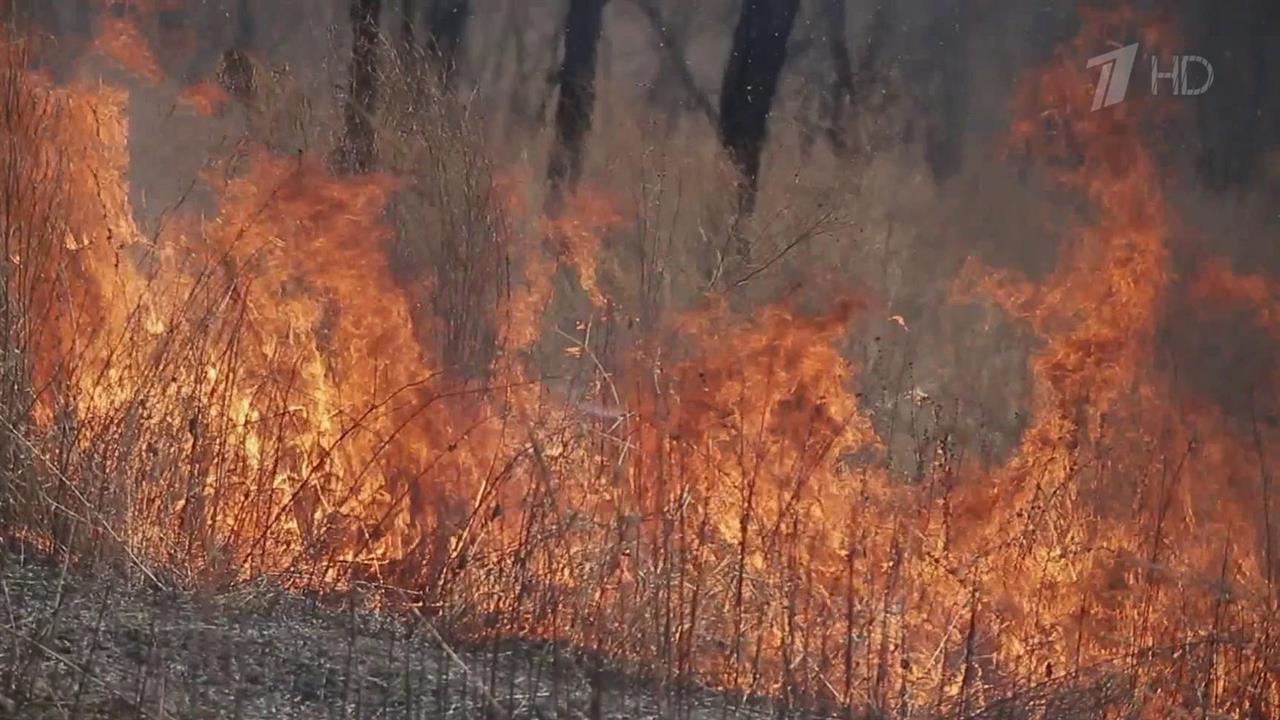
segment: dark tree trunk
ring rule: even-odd
[[[674,121],[691,105],[706,118],[713,128],[718,122],[714,107],[706,95],[698,86],[688,65],[685,51],[693,12],[695,6],[682,2],[678,4],[674,18],[670,20],[664,16],[659,0],[638,0],[637,6],[648,21],[657,41],[658,50],[662,55],[658,70],[649,92],[649,101],[667,114],[670,121]]]
[[[58,16],[52,2],[48,0],[0,0],[0,23],[7,25],[14,24],[20,27],[29,24],[37,28],[42,32],[56,37],[62,34]]]
[[[831,59],[832,79],[827,95],[827,140],[840,156],[850,151],[845,125],[848,111],[867,99],[867,91],[878,71],[879,55],[890,30],[887,4],[877,4],[867,31],[867,38],[857,59],[851,52],[846,34],[849,27],[849,7],[846,0],[823,0],[823,19],[827,26],[827,53]]]
[[[834,150],[842,157],[850,151],[846,130],[847,113],[850,108],[858,106],[867,99],[868,86],[872,85],[878,70],[880,54],[891,28],[887,2],[877,3],[859,55],[855,60],[847,39],[847,0],[823,0],[823,19],[827,27],[827,47],[832,69],[831,84],[827,93],[827,138]]]
[[[1188,44],[1192,51],[1204,57],[1214,65],[1214,83],[1204,95],[1194,98],[1199,117],[1201,147],[1199,170],[1205,183],[1214,189],[1243,188],[1256,179],[1263,159],[1280,147],[1280,98],[1274,89],[1280,85],[1280,44],[1275,41],[1280,32],[1280,6],[1272,0],[1247,0],[1240,2],[1210,6],[1191,2],[1194,45]],[[1192,71],[1191,87],[1202,82],[1201,68]],[[1167,56],[1159,58],[1166,70],[1170,62]]]
[[[247,50],[253,43],[255,32],[254,20],[250,6],[250,0],[238,0],[237,4],[235,34],[235,46]]]
[[[596,92],[596,71],[599,39],[602,29],[604,7],[607,0],[571,0],[564,24],[563,58],[558,75],[559,91],[555,120],[555,139],[548,165],[548,211],[557,213],[565,192],[572,192],[580,178],[585,138],[591,128]]]
[[[54,41],[49,43],[42,43],[39,52],[41,64],[60,81],[67,78],[67,73],[72,71],[83,49],[83,44],[93,39],[93,13],[89,5],[90,0],[64,0],[57,2],[50,0],[0,0],[0,24],[7,25],[14,23],[21,27],[28,23],[37,32]]]
[[[438,64],[446,85],[450,84],[458,59],[470,14],[470,4],[468,0],[434,0],[430,8],[426,26],[427,32],[427,48]]]
[[[406,50],[412,49],[416,44],[416,34],[414,26],[418,19],[418,0],[403,0],[402,8],[400,32],[400,40],[402,48]]]
[[[847,150],[847,142],[844,131],[844,113],[847,106],[852,103],[855,90],[853,62],[846,35],[847,31],[847,11],[846,0],[825,0],[823,10],[824,20],[827,25],[827,42],[833,73],[828,100],[830,104],[829,114],[828,137],[832,145],[837,151],[842,153]]]
[[[251,0],[237,0],[235,17],[235,35],[232,47],[224,51],[218,76],[221,82],[230,95],[246,102],[252,99],[255,92],[256,83],[255,68],[247,53],[253,42],[255,31],[252,13],[249,6]]]
[[[72,0],[70,12],[71,16],[69,25],[66,29],[80,37],[86,37],[91,36],[93,29],[93,12],[89,0]]]
[[[739,195],[739,215],[744,216],[753,212],[758,188],[761,156],[767,133],[767,122],[787,53],[787,47],[798,7],[798,0],[743,0],[742,6],[723,80],[720,102],[719,129],[721,141],[740,176]]]
[[[363,173],[372,170],[375,153],[375,135],[372,121],[376,102],[378,83],[378,67],[379,19],[382,0],[351,0],[351,16],[353,27],[353,43],[349,95],[345,112],[345,131],[337,162],[338,170],[353,173]]]
[[[943,182],[957,173],[961,167],[970,92],[968,86],[967,38],[970,31],[968,17],[973,10],[968,0],[946,0],[939,4],[939,14],[930,26],[927,37],[936,39],[929,61],[931,67],[930,96],[925,106],[930,109],[925,131],[925,158],[936,181]]]

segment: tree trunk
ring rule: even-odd
[[[0,24],[22,26],[29,24],[54,37],[58,36],[61,31],[58,15],[52,3],[48,0],[0,0]]]
[[[372,170],[375,153],[375,135],[372,121],[376,103],[378,74],[379,19],[382,0],[351,0],[351,16],[353,27],[353,46],[350,70],[350,87],[345,113],[345,132],[336,163],[339,172],[362,173]]]
[[[662,56],[657,73],[649,91],[649,101],[667,114],[669,122],[673,122],[691,105],[706,118],[713,128],[718,122],[714,106],[697,84],[688,65],[685,51],[695,6],[682,2],[677,5],[675,17],[669,21],[664,15],[659,0],[638,0],[637,6],[648,21],[657,41],[658,49]]]
[[[845,109],[852,103],[855,92],[853,62],[846,36],[847,28],[847,11],[846,0],[825,0],[823,12],[826,25],[828,51],[832,65],[832,84],[828,92],[829,112],[827,137],[834,149],[841,154],[846,153],[848,145],[844,127]]]
[[[798,8],[798,0],[743,0],[742,6],[723,80],[720,102],[719,123],[720,139],[739,174],[739,217],[749,215],[754,209],[758,187],[761,156],[767,133],[767,122],[787,53],[787,46]]]
[[[1202,7],[1197,3],[1188,3],[1191,12],[1194,44],[1188,43],[1191,51],[1206,58],[1215,65],[1214,82],[1207,94],[1193,98],[1199,118],[1200,146],[1199,169],[1202,178],[1209,187],[1219,190],[1244,188],[1256,180],[1269,153],[1280,152],[1280,103],[1274,90],[1280,82],[1280,51],[1274,39],[1280,32],[1280,7],[1266,0],[1247,0],[1243,2]],[[1195,67],[1189,84],[1193,87],[1203,83],[1203,70]],[[1161,56],[1162,69],[1167,71],[1170,61],[1167,56]],[[1160,89],[1167,94],[1167,84]]]
[[[252,44],[255,33],[255,29],[252,12],[250,8],[250,0],[238,0],[236,15],[235,38],[235,45],[242,49],[246,49]]]
[[[470,4],[468,0],[433,0],[427,20],[427,48],[438,64],[440,72],[446,85],[450,84],[462,46],[466,28],[470,15]]]
[[[252,16],[249,6],[250,0],[238,0],[235,15],[235,35],[232,47],[224,51],[218,74],[219,79],[230,95],[244,102],[250,101],[255,94],[256,80],[254,66],[247,53],[252,44],[255,30]]]
[[[859,107],[868,99],[869,88],[875,83],[879,68],[880,56],[892,26],[889,15],[889,3],[883,2],[876,3],[859,55],[854,57],[847,39],[847,0],[823,0],[824,23],[828,26],[827,47],[832,69],[831,83],[826,94],[826,134],[828,141],[838,156],[847,157],[852,151],[847,135],[847,114],[850,108]]]
[[[969,96],[968,57],[969,15],[974,11],[967,0],[946,0],[939,3],[939,13],[929,27],[928,37],[936,38],[929,62],[932,68],[928,104],[929,109],[925,132],[925,158],[935,180],[940,183],[954,176],[960,169],[963,158],[963,142],[966,136]]]
[[[401,16],[400,37],[401,49],[410,50],[416,45],[416,34],[414,25],[418,18],[418,0],[403,0]]]
[[[564,47],[563,58],[558,75],[559,91],[555,120],[555,139],[548,165],[548,210],[552,215],[559,211],[565,192],[572,192],[580,179],[585,138],[591,128],[596,92],[596,71],[599,39],[602,29],[604,7],[607,0],[571,0],[564,24]]]
[[[74,33],[80,36],[87,37],[91,36],[93,31],[93,12],[89,0],[73,0],[71,4],[72,21],[70,30]]]

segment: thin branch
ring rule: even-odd
[[[743,285],[778,262],[798,246],[816,236],[819,230],[831,216],[830,212],[826,213],[813,223],[771,258],[731,284],[730,289],[736,288]]]
[[[706,94],[698,85],[690,70],[681,41],[671,30],[663,15],[657,0],[631,0],[648,20],[661,49],[668,56],[668,60],[689,99],[700,113],[705,116],[713,129],[718,127],[718,115]]]

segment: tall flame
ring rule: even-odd
[[[624,217],[607,195],[586,187],[558,218],[531,221],[514,241],[522,282],[492,310],[500,345],[482,383],[447,366],[416,300],[425,290],[398,279],[388,260],[387,208],[407,179],[380,174],[336,178],[315,156],[284,157],[250,146],[202,178],[218,197],[216,212],[176,214],[151,238],[136,223],[128,191],[128,94],[105,83],[54,88],[34,76],[28,82],[59,108],[29,150],[64,169],[57,204],[66,230],[54,254],[36,262],[58,312],[29,320],[36,342],[36,445],[118,533],[130,552],[184,572],[190,582],[231,582],[270,573],[294,586],[331,589],[368,578],[408,592],[463,631],[564,639],[663,669],[672,681],[695,681],[850,707],[966,711],[1063,677],[1100,687],[1119,676],[1148,717],[1194,706],[1235,714],[1280,702],[1271,626],[1275,562],[1266,461],[1280,437],[1270,429],[1242,437],[1213,405],[1188,397],[1156,362],[1160,327],[1176,284],[1160,169],[1143,140],[1140,103],[1091,114],[1085,55],[1138,22],[1131,14],[1087,13],[1081,33],[1023,86],[1013,140],[1058,164],[1058,180],[1094,207],[1089,221],[1063,242],[1057,269],[1042,284],[970,261],[954,286],[956,301],[991,301],[1035,333],[1033,420],[1007,464],[983,468],[941,441],[919,480],[907,481],[877,461],[887,453],[855,392],[858,370],[840,351],[861,304],[849,299],[811,317],[781,303],[744,318],[716,298],[611,361],[583,319],[569,355],[579,363],[566,391],[545,388],[532,363],[561,266],[570,266],[594,311],[611,307],[604,239]],[[1213,263],[1189,287],[1196,300],[1246,308],[1273,332],[1276,288]],[[145,79],[158,73],[139,37],[121,29],[98,47]],[[515,216],[526,179],[513,171],[493,189]],[[1153,24],[1142,31],[1150,43],[1168,32]]]

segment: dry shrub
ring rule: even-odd
[[[384,54],[389,65],[383,75],[378,123],[378,152],[382,167],[402,183],[390,214],[397,231],[393,252],[396,268],[412,293],[421,295],[432,315],[423,317],[423,341],[439,345],[444,365],[464,377],[482,377],[496,358],[500,330],[494,321],[510,292],[511,252],[508,246],[513,232],[507,216],[506,199],[499,196],[500,180],[482,148],[482,141],[464,101],[442,87],[432,62],[420,50]]]
[[[48,127],[57,122],[61,109],[52,94],[27,72],[30,59],[27,44],[7,28],[0,42],[0,198],[0,228],[4,252],[0,262],[0,353],[0,438],[0,521],[34,537],[53,527],[63,528],[53,534],[63,542],[69,541],[66,515],[58,511],[58,479],[34,471],[35,457],[27,439],[35,395],[40,389],[32,387],[32,366],[43,328],[39,320],[59,311],[56,294],[41,271],[58,255],[59,247],[69,236],[61,187],[64,165],[44,140]]]

